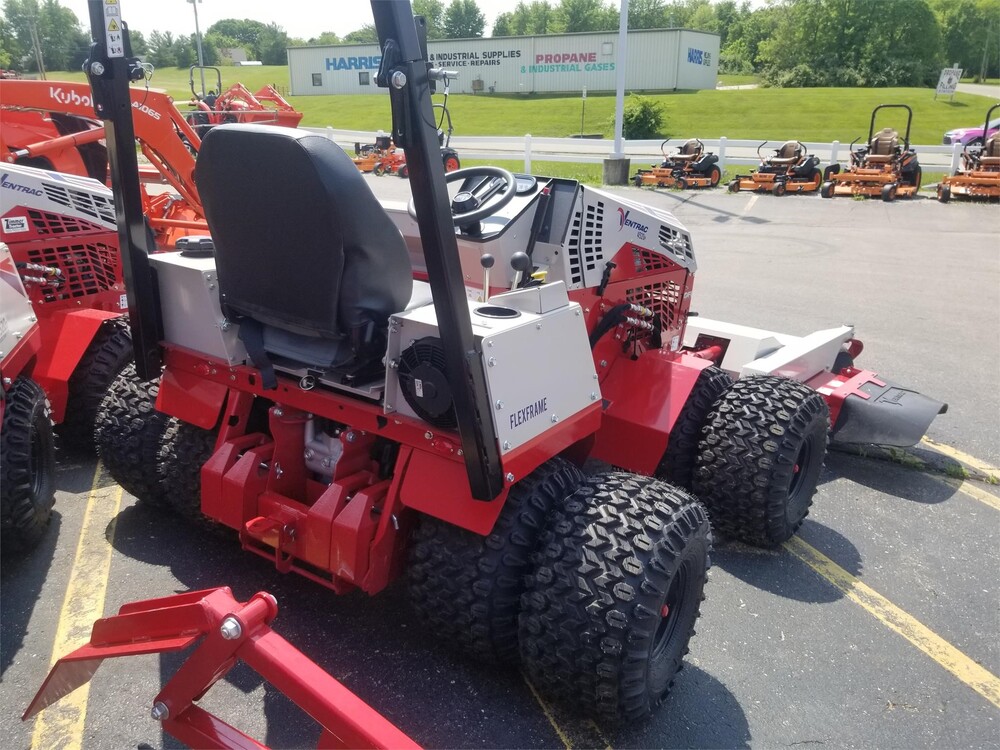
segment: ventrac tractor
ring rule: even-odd
[[[533,684],[605,721],[645,718],[662,702],[685,653],[699,609],[708,563],[711,527],[754,544],[774,546],[796,532],[812,502],[828,439],[904,444],[916,441],[943,405],[853,365],[861,346],[847,326],[798,338],[689,316],[695,261],[691,234],[670,214],[567,179],[540,178],[484,167],[444,174],[430,96],[445,72],[427,64],[425,29],[405,2],[372,2],[382,55],[376,82],[390,91],[393,141],[406,149],[413,197],[409,206],[383,206],[374,198],[350,158],[323,136],[264,125],[220,125],[205,135],[195,172],[211,236],[189,242],[179,251],[147,255],[132,142],[121,67],[89,67],[97,110],[115,134],[115,187],[121,201],[136,368],[116,382],[103,402],[97,431],[101,457],[115,478],[136,497],[230,529],[244,549],[337,592],[377,592],[404,575],[415,609],[437,634],[487,662],[520,661]]]

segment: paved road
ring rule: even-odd
[[[106,613],[136,598],[227,584],[242,598],[266,588],[280,600],[279,631],[420,742],[432,747],[624,747],[780,747],[805,745],[903,747],[999,747],[1000,695],[1000,657],[996,615],[1000,597],[1000,491],[986,484],[948,485],[947,478],[868,458],[834,453],[828,459],[813,511],[800,533],[805,544],[767,553],[720,540],[692,653],[662,711],[651,722],[612,731],[538,702],[518,671],[483,668],[455,655],[416,624],[398,584],[374,599],[358,595],[339,597],[297,577],[279,575],[267,561],[240,553],[237,541],[190,527],[136,503],[95,472],[94,460],[61,452],[57,511],[51,534],[33,555],[0,570],[0,746],[38,748],[80,744],[88,748],[177,747],[147,715],[152,697],[180,660],[175,655],[106,663],[96,677],[82,713],[60,714],[41,727],[16,720],[45,673],[59,626],[70,615],[63,602],[71,578],[89,594],[104,582],[79,577],[81,555],[107,556]],[[852,200],[624,190],[631,197],[672,208],[694,233],[700,267],[694,307],[704,314],[799,333],[848,320],[868,346],[860,362],[951,403],[950,411],[934,424],[930,436],[996,466],[1000,463],[1000,405],[995,380],[1000,368],[1000,235],[997,207],[921,200],[888,204]],[[239,668],[208,693],[205,706],[277,748],[314,745],[317,731],[249,670]],[[408,189],[401,179],[370,179],[379,194]],[[985,674],[985,694],[970,687],[971,676]],[[933,657],[919,647],[931,640]],[[810,557],[812,548],[830,559]]]
[[[965,93],[989,97],[1000,101],[1000,86],[993,84],[979,84],[959,83],[957,87],[958,91]]]

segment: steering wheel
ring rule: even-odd
[[[471,189],[461,191],[452,199],[451,208],[454,225],[460,227],[475,223],[495,213],[509,203],[516,195],[516,181],[512,173],[504,169],[491,166],[475,166],[446,173],[445,178],[447,183],[478,177],[487,178]],[[413,219],[417,218],[415,204],[412,197],[407,206],[408,213]]]

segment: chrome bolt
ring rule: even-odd
[[[503,450],[510,450],[511,446],[510,442],[508,441],[504,441],[502,445]]]
[[[150,714],[153,719],[157,721],[165,721],[169,716],[169,708],[162,702],[158,701],[153,704]],[[99,65],[99,63],[95,63],[95,65]]]
[[[496,409],[501,411],[504,407],[504,402],[501,400],[497,400],[495,404]]]
[[[464,456],[464,452],[462,449],[458,449],[457,454],[459,456]]]
[[[434,435],[431,431],[427,431],[424,435],[425,439],[429,440],[433,439]]]
[[[283,527],[283,531],[290,540],[294,541],[296,537],[296,531],[294,527],[290,525],[286,525]]]
[[[393,87],[397,89],[401,89],[405,86],[407,82],[407,78],[404,72],[400,71],[395,71],[391,77],[391,83]]]
[[[306,460],[310,460],[314,457],[315,453],[312,449],[306,449],[304,452],[304,457]]]
[[[28,317],[29,321],[29,322],[34,323],[38,320],[36,316],[32,315]]]
[[[242,636],[242,628],[238,620],[231,616],[224,619],[220,627],[220,633],[224,640],[236,640]]]
[[[393,359],[389,361],[388,365],[390,369],[397,369],[399,365],[398,360]]]
[[[602,368],[606,368],[608,366],[608,362],[605,360],[601,360],[600,365]]]
[[[513,483],[515,479],[514,475],[512,473],[508,472],[505,476],[505,480],[509,483]]]
[[[592,392],[590,395],[591,400],[593,401],[597,400],[598,396],[599,395],[595,392]]]
[[[12,379],[8,377],[4,377],[2,383],[3,381],[3,385],[8,387],[12,385]]]
[[[556,415],[552,415],[551,417],[551,421],[553,424],[558,422],[559,420],[558,416]]]
[[[488,359],[488,366],[493,368],[496,364],[496,360],[493,356]]]
[[[91,72],[95,75],[99,76],[104,74],[105,70],[105,66],[99,61],[95,61],[90,65]],[[153,709],[154,713],[157,705],[164,705],[159,703],[154,705]],[[155,716],[155,712],[153,717],[159,720],[160,717]]]
[[[273,413],[275,417],[283,417],[283,410],[279,407],[275,407]]]
[[[279,479],[283,476],[284,472],[279,462],[275,462],[275,477]]]
[[[231,329],[233,325],[231,321],[225,318],[220,325],[221,331],[227,331]]]
[[[487,342],[487,346],[491,348],[494,346],[494,342],[491,340]]]
[[[536,323],[536,330],[541,330],[542,327],[541,323]]]
[[[345,434],[345,438],[346,442],[351,443],[355,443],[357,439],[357,435],[354,431],[350,431]]]

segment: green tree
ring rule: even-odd
[[[773,35],[759,45],[758,52],[765,83],[781,86],[919,86],[934,81],[941,61],[941,41],[938,23],[926,0],[784,0]]]
[[[529,3],[519,2],[513,11],[506,13],[501,13],[496,19],[492,32],[492,36],[514,36],[543,35],[549,33],[554,11],[552,5],[544,0],[537,0]]]
[[[348,33],[344,38],[344,43],[355,44],[359,44],[378,43],[378,39],[377,32],[373,24],[365,24],[359,29]]]
[[[159,67],[176,66],[177,56],[175,48],[175,40],[171,32],[161,32],[157,30],[153,30],[149,35],[148,44],[148,61],[155,67]]]
[[[129,28],[129,38],[133,55],[144,57],[148,55],[148,46],[144,36],[140,31]]]
[[[9,68],[20,67],[23,52],[18,41],[14,27],[4,18],[0,16],[0,68]]]
[[[443,30],[445,38],[455,39],[460,38],[478,38],[483,36],[485,29],[485,16],[474,0],[452,0],[445,12]]]
[[[428,39],[440,39],[445,37],[444,25],[445,9],[444,3],[440,0],[414,0],[412,6],[414,15],[425,17],[427,28],[427,35]]]
[[[336,33],[327,31],[307,40],[306,44],[311,45],[333,45],[341,43],[341,39]]]
[[[255,58],[266,65],[287,65],[287,48],[289,44],[288,34],[279,26],[273,23],[267,25],[261,32],[258,38],[257,54]]]
[[[598,31],[611,31],[619,28],[619,15],[618,10],[615,6],[607,5],[601,0],[561,0],[559,4],[554,11],[554,19],[549,31],[553,33],[568,33]]]
[[[43,65],[48,70],[79,70],[89,50],[89,37],[82,31],[79,21],[73,12],[59,4],[58,0],[6,0],[4,4],[4,14],[16,43],[12,44],[8,52],[11,56],[13,65],[29,71],[38,71],[32,40],[32,27],[36,32],[43,58]],[[19,55],[19,59],[13,59],[15,53]]]
[[[666,6],[664,0],[630,0],[628,25],[629,29],[650,29],[663,28],[667,25],[665,12]]]
[[[1000,0],[932,0],[932,6],[941,28],[943,62],[949,65],[956,63],[968,73],[976,77],[1000,75],[1000,55],[997,51],[1000,38]]]

